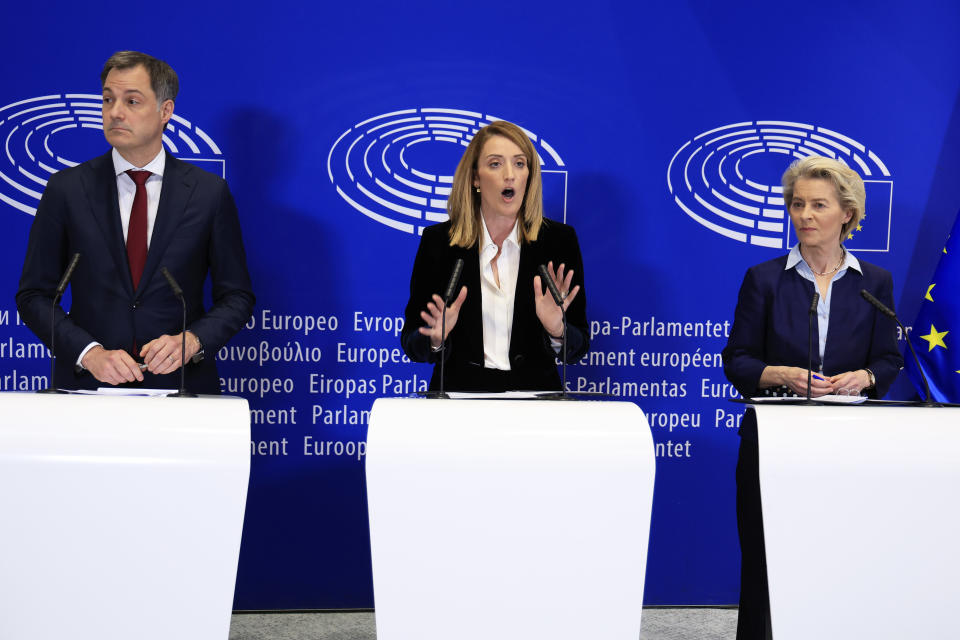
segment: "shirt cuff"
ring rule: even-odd
[[[82,361],[85,355],[94,347],[99,346],[103,346],[97,342],[92,342],[84,348],[80,353],[76,361],[76,367],[82,370],[86,370],[85,369],[82,364]]]
[[[550,345],[554,352],[559,355],[561,348],[562,350],[563,341],[547,334],[549,339]]]

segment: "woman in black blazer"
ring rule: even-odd
[[[861,176],[834,159],[813,156],[794,162],[783,176],[784,201],[799,241],[789,254],[749,268],[741,287],[732,330],[722,355],[726,376],[744,397],[763,395],[806,395],[809,315],[815,292],[819,294],[813,333],[811,396],[862,393],[878,399],[886,393],[904,363],[896,342],[895,324],[860,296],[863,289],[893,309],[893,282],[888,271],[852,257],[842,243],[857,227],[864,214],[865,190]],[[754,412],[748,411],[741,424],[737,471],[737,518],[742,558],[738,640],[771,637],[769,601],[760,497],[756,422]]]
[[[499,120],[475,133],[457,168],[448,202],[449,221],[424,229],[414,264],[401,339],[404,351],[412,361],[436,363],[429,388],[439,388],[442,304],[441,294],[459,257],[464,260],[460,291],[446,309],[445,389],[462,391],[559,390],[561,385],[555,362],[558,357],[564,327],[560,310],[540,279],[538,266],[546,265],[558,289],[565,296],[567,349],[567,362],[577,361],[588,351],[589,339],[580,250],[573,227],[543,217],[539,158],[529,138],[518,126]]]

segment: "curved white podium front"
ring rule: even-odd
[[[957,638],[954,610],[960,594],[960,513],[956,507],[960,490],[960,409],[887,406],[817,407],[756,405],[760,459],[760,477],[773,632],[777,640],[847,639]]]
[[[370,416],[366,464],[377,630],[379,639],[469,639],[594,638],[635,640],[639,636],[655,468],[652,438],[643,412],[633,403],[493,400],[378,399]]]
[[[228,637],[249,471],[249,414],[246,399],[210,396],[196,399],[19,394],[0,394],[0,638],[12,640],[208,639]]]

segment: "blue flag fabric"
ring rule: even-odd
[[[960,402],[960,214],[958,214],[951,233],[946,242],[938,266],[928,287],[910,337],[930,386],[932,399],[941,402]],[[907,359],[907,370],[911,380],[922,396],[924,392],[923,383],[911,359]]]

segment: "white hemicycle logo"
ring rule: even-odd
[[[420,235],[426,225],[447,220],[446,208],[453,177],[440,172],[450,172],[477,131],[500,118],[467,110],[440,108],[417,108],[389,112],[363,120],[342,133],[330,149],[327,160],[328,175],[337,192],[350,206],[376,222],[407,233]],[[557,174],[562,181],[564,219],[567,170],[560,156],[543,138],[532,132],[524,130],[534,144],[544,174]],[[431,167],[424,167],[424,163],[433,161]],[[548,199],[545,186],[545,206]]]
[[[25,99],[0,107],[0,137],[5,152],[0,165],[0,201],[29,215],[33,215],[49,176],[64,168],[80,164],[75,158],[88,159],[103,153],[105,141],[102,132],[101,95],[76,93],[51,95]],[[173,155],[225,176],[225,162],[218,146],[205,132],[185,119],[175,114],[167,126],[163,138],[164,145]],[[96,130],[96,135],[82,135],[88,130]]]
[[[667,186],[676,203],[690,218],[718,234],[743,243],[780,249],[790,246],[791,226],[785,212],[782,187],[751,173],[751,169],[761,169],[765,162],[783,173],[791,159],[818,155],[832,157],[860,172],[867,187],[867,210],[870,220],[869,230],[859,227],[849,237],[848,247],[862,251],[889,251],[893,180],[886,166],[875,153],[854,139],[823,127],[800,123],[779,121],[756,121],[724,125],[699,134],[681,146],[670,161],[667,173]]]

